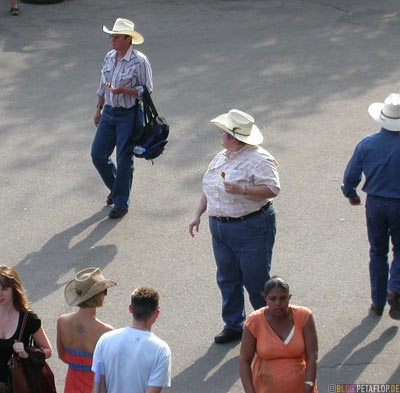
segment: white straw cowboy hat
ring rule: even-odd
[[[368,111],[371,117],[382,127],[390,131],[400,131],[400,95],[393,93],[386,98],[384,103],[374,103],[369,106]]]
[[[76,306],[82,303],[107,289],[117,285],[116,281],[105,279],[98,268],[93,267],[82,270],[77,273],[76,277],[67,284],[64,291],[66,302],[71,306]]]
[[[222,129],[240,141],[250,145],[260,145],[263,141],[263,136],[258,127],[253,123],[255,122],[253,117],[246,113],[236,109],[232,109],[227,113],[221,115],[211,120],[210,122],[218,127]]]
[[[134,23],[131,21],[126,19],[118,18],[117,18],[115,22],[112,30],[107,29],[107,27],[103,25],[103,31],[108,34],[116,34],[127,35],[131,37],[132,37],[132,44],[136,44],[138,45],[143,43],[144,39],[142,35],[136,31],[134,29]]]

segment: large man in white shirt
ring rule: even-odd
[[[201,215],[206,211],[209,216],[209,225],[212,238],[212,243],[217,269],[217,281],[222,297],[222,317],[225,325],[222,331],[214,337],[215,343],[224,344],[241,338],[245,319],[244,287],[248,291],[250,302],[255,310],[266,306],[265,299],[262,293],[265,283],[269,278],[276,227],[275,212],[272,201],[280,192],[280,186],[277,162],[271,154],[259,146],[263,142],[263,137],[252,116],[234,108],[210,121],[221,130],[221,141],[224,149],[217,154],[211,162],[203,178],[203,192],[193,220],[189,225],[189,233],[193,237],[199,228]]]
[[[149,331],[159,316],[159,295],[154,289],[141,287],[136,289],[132,294],[129,310],[133,317],[131,326],[105,333],[99,340],[94,351],[92,369],[95,373],[96,367],[100,362],[100,393],[160,393],[163,387],[170,386],[171,360],[171,354],[168,344]]]

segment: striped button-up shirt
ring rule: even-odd
[[[268,186],[275,195],[279,195],[280,187],[278,169],[278,165],[273,156],[261,147],[254,147],[246,144],[239,152],[231,152],[224,150],[218,153],[211,162],[203,178],[203,191],[207,199],[207,212],[209,216],[232,217],[240,217],[249,214],[258,210],[267,203],[270,199],[261,200],[253,198],[248,195],[228,194],[224,188],[224,181],[250,186],[264,185]]]
[[[110,88],[105,85],[108,83],[113,87],[122,86],[120,87],[136,88],[140,97],[143,95],[143,85],[151,92],[153,88],[152,77],[152,72],[150,64],[146,56],[131,46],[123,58],[117,63],[117,52],[113,49],[106,54],[101,72],[100,84],[96,94],[105,98],[105,105],[109,105],[113,107],[119,107],[130,108],[134,106],[137,99],[135,96],[124,94],[113,95]]]

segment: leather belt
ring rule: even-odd
[[[104,105],[104,108],[108,108],[107,109],[112,111],[113,112],[125,112],[130,111],[134,109],[135,105],[130,108],[120,107],[113,107],[109,105]]]
[[[269,202],[260,209],[247,215],[239,217],[227,217],[209,216],[212,218],[216,220],[217,222],[222,223],[233,222],[238,221],[255,216],[265,211],[269,208],[272,203],[270,200]]]

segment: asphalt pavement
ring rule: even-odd
[[[220,318],[221,300],[215,277],[216,272],[206,216],[202,220],[199,234],[192,240],[187,232],[201,193],[201,178],[211,158],[221,149],[219,132],[208,120],[235,107],[253,115],[264,135],[263,146],[279,160],[282,190],[275,202],[278,229],[271,271],[286,278],[291,286],[292,303],[309,307],[314,313],[319,339],[318,385],[320,393],[339,391],[337,384],[400,384],[400,356],[399,323],[389,318],[386,310],[382,319],[369,315],[370,294],[368,268],[368,247],[363,206],[354,208],[342,197],[340,186],[344,169],[356,144],[365,136],[380,129],[366,113],[370,102],[382,102],[390,92],[400,92],[400,12],[397,0],[157,0],[118,0],[68,0],[53,5],[23,4],[20,17],[9,17],[6,0],[0,13],[0,230],[2,261],[19,271],[34,311],[39,314],[55,350],[50,362],[61,392],[67,368],[57,357],[55,345],[57,316],[73,310],[63,300],[63,287],[79,270],[92,266],[100,267],[106,276],[120,283],[109,291],[106,304],[99,312],[99,318],[119,328],[129,323],[128,303],[132,289],[145,284],[159,289],[161,300],[161,315],[153,331],[169,343],[173,356],[171,393],[242,393],[238,369],[239,344],[213,345],[213,337],[224,327]],[[91,163],[90,148],[95,131],[93,122],[100,71],[103,59],[110,46],[109,37],[101,31],[103,24],[111,28],[117,16],[133,20],[146,42],[140,47],[152,64],[155,88],[153,98],[160,113],[169,120],[171,132],[166,151],[154,164],[136,159],[130,212],[120,221],[109,220],[105,199],[108,193]]]

